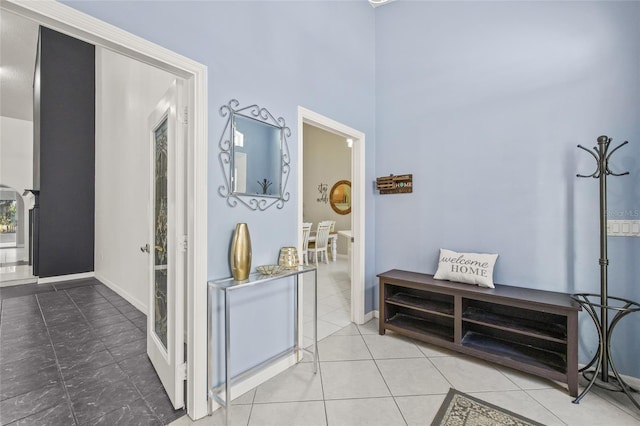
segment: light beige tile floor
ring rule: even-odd
[[[546,425],[607,426],[640,425],[640,413],[625,396],[597,389],[592,391],[578,404],[574,404],[562,385],[406,338],[390,332],[379,337],[376,318],[363,325],[348,324],[341,326],[341,317],[349,308],[330,308],[338,295],[346,300],[345,282],[349,279],[340,270],[340,261],[319,267],[319,305],[326,309],[319,341],[320,366],[318,374],[314,374],[309,362],[300,363],[234,400],[231,412],[231,425],[258,426],[275,426],[294,425],[357,426],[430,425],[448,390],[452,387]],[[187,416],[174,422],[172,426],[203,425],[224,425],[223,409],[211,415],[194,423]]]
[[[571,403],[572,399],[561,385],[451,352],[447,354],[423,343],[413,342],[389,332],[380,338],[389,341],[388,347],[399,346],[399,357],[391,358],[389,350],[381,351],[379,359],[374,354],[381,341],[366,338],[374,335],[366,333],[377,327],[377,319],[361,326],[349,325],[319,342],[320,364],[319,375],[314,375],[310,363],[298,364],[235,400],[231,413],[231,424],[250,426],[365,425],[369,426],[412,425],[429,425],[450,387],[455,387],[485,401],[500,406],[546,425],[607,426],[640,425],[640,413],[626,398],[600,391],[591,391],[578,405]],[[193,423],[186,417],[173,422],[173,426],[224,424],[222,409],[212,415]],[[413,345],[415,351],[406,350]]]
[[[23,261],[28,259],[28,253],[24,247],[0,247],[0,287],[16,285],[22,284],[33,283],[38,280],[32,274],[32,267],[28,265],[15,265],[16,262]]]
[[[318,341],[341,330],[350,324],[351,302],[351,282],[347,273],[348,263],[346,256],[338,256],[337,261],[326,264],[321,262],[318,265],[318,299],[317,303],[318,315]],[[312,344],[313,333],[312,328],[313,320],[313,289],[312,282],[305,281],[303,295],[303,313],[305,321],[303,326],[305,347]]]
[[[0,287],[31,283],[38,281],[32,274],[32,267],[28,265],[20,265],[16,266],[13,265],[9,266],[0,266]]]

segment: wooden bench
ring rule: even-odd
[[[467,284],[433,279],[433,275],[399,270],[391,270],[378,275],[380,284],[379,333],[383,336],[387,330],[541,377],[567,384],[569,393],[572,397],[578,396],[578,312],[582,309],[568,294],[502,285],[496,285],[494,290]]]

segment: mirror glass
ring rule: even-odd
[[[240,203],[252,210],[263,211],[274,205],[280,210],[290,198],[290,193],[286,191],[291,166],[290,154],[286,138],[291,136],[291,131],[282,117],[274,117],[266,108],[262,108],[255,104],[240,108],[239,100],[231,99],[227,104],[220,107],[220,115],[228,118],[218,144],[220,150],[218,157],[224,177],[224,184],[218,187],[218,194],[225,198],[229,207],[235,207]]]
[[[330,200],[330,204],[333,210],[338,214],[345,215],[351,212],[351,182],[347,180],[341,180],[336,183],[332,188],[329,196]]]
[[[282,147],[283,129],[261,121],[237,113],[232,115],[232,137],[231,192],[235,194],[282,198]]]

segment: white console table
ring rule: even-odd
[[[302,265],[295,269],[288,269],[278,275],[264,275],[257,273],[251,274],[246,281],[236,281],[231,278],[209,281],[208,286],[208,381],[209,415],[212,410],[212,401],[218,402],[225,410],[225,424],[229,426],[230,402],[230,390],[233,383],[243,380],[260,371],[270,365],[285,358],[293,353],[307,352],[313,355],[314,374],[318,369],[317,338],[317,267]],[[231,363],[230,308],[228,301],[230,292],[260,285],[268,285],[269,282],[282,279],[289,277],[293,277],[295,299],[294,314],[294,331],[295,341],[293,346],[238,375],[231,378],[230,369]],[[298,302],[299,296],[299,276],[306,273],[313,273],[314,281],[313,338],[313,351],[306,349],[302,346],[298,328],[299,316]],[[213,366],[214,343],[213,339],[212,326],[214,322],[213,313],[214,292],[220,292],[223,296],[224,318],[224,379],[220,385],[214,387]]]

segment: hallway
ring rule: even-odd
[[[164,425],[186,414],[183,410],[174,411],[158,377],[146,354],[146,316],[110,289],[93,278],[52,284],[34,284],[0,288],[1,309],[0,316],[0,425],[105,425],[125,424]]]
[[[28,258],[25,247],[4,247],[0,245],[0,287],[7,286],[11,286],[21,284],[35,283],[38,279],[32,275],[32,266],[28,264],[28,260],[23,260]]]

